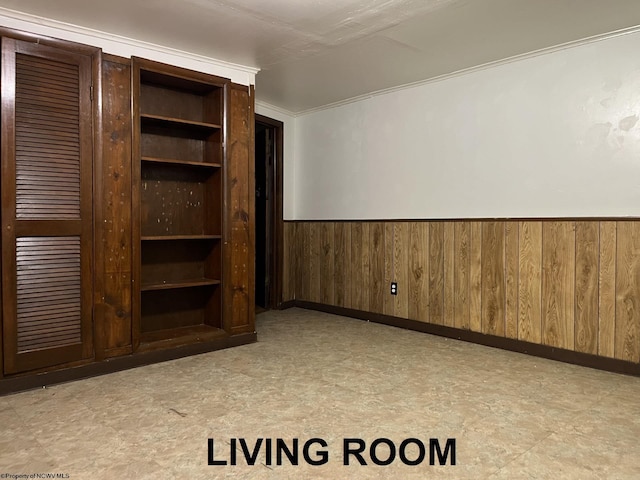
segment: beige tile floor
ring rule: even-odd
[[[72,479],[214,479],[218,478],[277,479],[443,478],[464,479],[640,479],[640,379],[608,373],[365,322],[299,309],[259,314],[257,321],[258,343],[0,398],[0,474],[65,473]],[[398,458],[389,466],[342,465],[342,439],[361,438],[369,443],[382,436],[399,444],[403,439],[456,438],[457,466],[404,465]],[[266,465],[262,451],[255,466],[247,466],[239,452],[237,466],[207,466],[207,438],[215,438],[216,458],[229,460],[229,439],[242,437],[253,443],[259,437],[307,440],[317,436],[328,443],[329,460],[325,466],[309,466],[300,458],[300,465]],[[389,455],[385,447],[379,447],[380,459]],[[416,458],[417,450],[408,450],[408,458]]]

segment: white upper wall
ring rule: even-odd
[[[295,145],[295,219],[375,219],[619,216],[640,216],[640,33],[636,32],[516,61],[441,80],[383,94],[297,117]]]
[[[231,79],[233,82],[245,85],[255,84],[256,69],[182,51],[167,47],[144,42],[58,21],[1,8],[0,9],[0,25],[9,28],[98,47],[107,53],[128,58],[134,56],[140,57]]]
[[[294,162],[295,154],[296,120],[290,113],[267,104],[257,101],[255,110],[257,114],[263,115],[283,122],[283,216],[285,220],[290,220],[295,219],[295,197],[294,188],[295,166]]]

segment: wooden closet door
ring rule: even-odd
[[[2,151],[2,297],[4,374],[11,374],[86,359],[92,357],[92,122],[91,91],[92,65],[88,56],[37,44],[2,37],[2,131],[1,135]]]

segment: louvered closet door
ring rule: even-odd
[[[92,251],[91,184],[92,177],[91,61],[89,57],[50,47],[2,38],[2,226],[2,273],[4,374],[12,374],[92,357],[91,266]]]

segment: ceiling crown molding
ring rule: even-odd
[[[104,52],[128,58],[134,56],[144,57],[149,59],[224,77],[229,78],[234,82],[246,85],[255,84],[255,76],[259,68],[236,64],[201,55],[191,53],[168,47],[63,22],[0,7],[0,23],[6,27],[84,44],[100,47]]]
[[[294,118],[298,115],[297,114],[284,108],[271,104],[267,102],[255,99],[255,103],[256,109],[261,107],[263,108],[272,110],[281,114],[287,116]]]
[[[365,100],[374,97],[413,88],[432,83],[440,82],[452,78],[462,76],[487,69],[520,61],[548,54],[614,38],[621,36],[640,33],[640,25],[614,31],[556,45],[509,57],[466,68],[456,71],[405,84],[374,91],[328,104],[299,111],[293,113],[293,117],[299,117],[325,110],[335,108]]]

